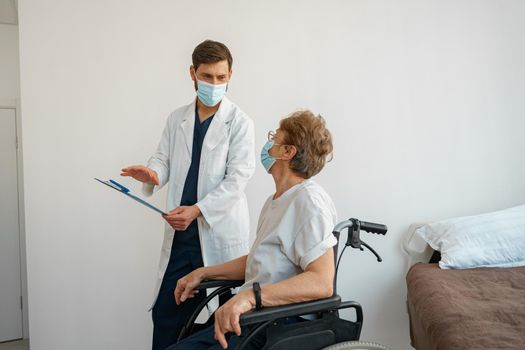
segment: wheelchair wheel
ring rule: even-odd
[[[392,350],[391,348],[377,343],[362,341],[346,341],[348,342],[343,342],[326,347],[322,350]]]

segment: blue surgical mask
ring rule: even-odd
[[[197,94],[201,102],[206,106],[211,107],[217,105],[224,97],[226,93],[227,89],[227,83],[221,84],[211,84],[197,79]]]
[[[274,164],[278,158],[274,157],[269,154],[269,150],[275,145],[278,145],[273,143],[275,142],[273,141],[267,141],[265,145],[263,147],[261,151],[261,162],[264,167],[268,173],[270,173],[270,169]]]

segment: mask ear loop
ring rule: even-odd
[[[297,151],[297,148],[297,147],[293,145],[283,144],[275,144],[274,142],[274,145],[278,146],[282,146],[286,148],[287,147],[295,147]],[[278,157],[273,157],[276,159],[282,159],[282,157],[276,158]],[[292,157],[292,159],[296,157],[295,156],[297,155],[298,152],[295,153],[297,154],[293,156],[295,157]]]
[[[279,157],[271,156],[269,153],[269,151],[273,146],[288,146],[286,145],[275,143],[272,139],[271,143],[272,141],[272,147],[271,146],[268,150],[268,155],[270,155],[270,157],[271,157],[276,160],[281,160],[282,158],[283,157]]]

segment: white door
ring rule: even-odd
[[[14,109],[0,109],[0,342],[10,340],[22,338],[21,272],[20,257],[19,214],[18,205],[18,188],[16,134],[16,118]]]

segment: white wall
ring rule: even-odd
[[[409,348],[408,321],[405,309],[405,259],[400,250],[400,238],[411,222],[475,213],[525,203],[524,131],[525,45],[522,34],[525,29],[525,3],[518,1],[258,1],[46,1],[26,0],[20,3],[21,61],[28,253],[31,341],[32,349],[145,349],[150,345],[151,325],[148,312],[161,242],[162,222],[155,214],[95,184],[92,177],[117,177],[121,166],[144,163],[156,146],[168,112],[192,99],[195,93],[187,72],[193,47],[207,37],[225,42],[234,53],[234,75],[229,96],[255,119],[258,147],[264,143],[267,131],[276,127],[279,119],[299,107],[307,107],[324,114],[335,139],[335,159],[317,179],[332,195],[342,218],[353,217],[389,224],[387,237],[365,237],[384,257],[384,263],[376,263],[370,254],[351,251],[340,270],[340,295],[362,302],[365,314],[363,338],[388,344],[399,350]],[[247,190],[254,222],[264,199],[272,191],[272,182],[260,165]],[[162,195],[154,200],[162,206]]]
[[[19,67],[18,44],[18,26],[5,24],[0,24],[0,102],[6,103],[7,100],[13,101],[19,97],[20,90],[19,87]]]

